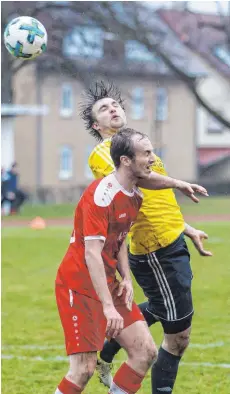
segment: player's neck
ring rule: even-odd
[[[103,140],[110,138],[119,130],[115,130],[107,129],[109,130],[101,131],[100,132],[101,136]]]
[[[125,171],[124,172],[122,168],[120,168],[114,172],[116,178],[119,183],[126,191],[131,192],[136,185],[136,179],[135,179]]]

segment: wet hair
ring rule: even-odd
[[[104,98],[111,98],[115,100],[124,110],[124,101],[121,96],[121,93],[118,87],[117,87],[111,82],[106,83],[103,81],[99,81],[101,82],[96,82],[92,84],[89,88],[84,91],[83,95],[84,97],[82,103],[80,103],[80,115],[84,122],[87,130],[89,130],[89,133],[99,141],[102,141],[102,138],[100,134],[97,130],[93,128],[93,124],[95,120],[93,116],[92,109],[95,103],[100,100]]]
[[[111,142],[110,153],[112,159],[114,163],[115,168],[119,168],[121,162],[120,160],[121,156],[126,156],[132,160],[135,156],[135,145],[133,139],[134,136],[138,135],[140,136],[140,140],[146,138],[148,138],[146,134],[142,133],[130,128],[124,128],[121,130],[113,135]]]

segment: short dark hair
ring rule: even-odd
[[[99,82],[92,83],[90,87],[83,92],[84,100],[80,105],[80,115],[84,122],[87,130],[89,130],[90,134],[94,137],[99,141],[102,141],[102,138],[99,132],[92,127],[95,120],[92,113],[92,109],[95,103],[100,100],[104,98],[111,98],[118,102],[120,106],[124,109],[124,101],[121,96],[121,93],[118,87],[111,82],[107,82],[101,81]]]
[[[146,134],[142,133],[130,128],[124,128],[115,134],[114,134],[111,141],[110,154],[115,166],[115,168],[119,168],[120,164],[120,159],[123,155],[128,157],[132,160],[135,156],[135,148],[133,138],[135,135],[139,135],[140,139],[147,138],[148,138]]]

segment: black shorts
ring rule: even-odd
[[[193,307],[191,289],[192,277],[193,277],[190,264],[190,255],[182,233],[173,243],[166,247],[145,255],[133,255],[129,252],[129,262],[131,270],[138,284],[139,284],[148,300],[147,310],[157,321],[161,321],[166,333],[173,333],[182,331],[190,326],[193,313]]]

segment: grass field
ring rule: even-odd
[[[200,198],[200,202],[196,204],[186,197],[178,198],[183,214],[195,215],[199,215],[222,214],[230,213],[230,200],[229,195],[225,197],[216,197]],[[75,208],[75,204],[45,205],[34,205],[26,204],[22,209],[19,217],[23,219],[32,219],[35,215],[44,217],[42,218],[72,217]],[[16,218],[13,216],[5,217],[4,220],[13,220]],[[182,196],[178,193],[179,197]]]
[[[47,394],[54,393],[56,386],[66,372],[68,365],[65,355],[62,330],[56,308],[54,293],[54,281],[57,268],[69,242],[70,230],[66,227],[55,227],[39,231],[35,231],[28,228],[3,228],[2,233],[2,348],[2,394]],[[187,350],[180,368],[174,394],[230,394],[230,299],[229,294],[230,272],[230,249],[229,245],[230,229],[230,223],[199,223],[199,227],[205,230],[211,236],[207,245],[215,255],[211,258],[201,258],[189,242],[192,255],[192,263],[194,275],[193,286],[195,312],[191,343],[191,347]],[[83,393],[88,394],[106,394],[108,390],[99,384],[95,375]],[[161,327],[158,323],[151,330],[157,344],[159,345],[162,337]],[[139,394],[150,394],[150,374],[147,375]],[[142,291],[135,284],[135,298],[137,302],[143,301]],[[125,357],[123,351],[115,358],[114,372]],[[219,209],[215,212],[212,206],[210,213],[221,213],[224,204],[219,202]],[[218,199],[213,204],[218,207]],[[224,201],[227,209],[228,201]],[[29,212],[34,217],[35,213]]]

